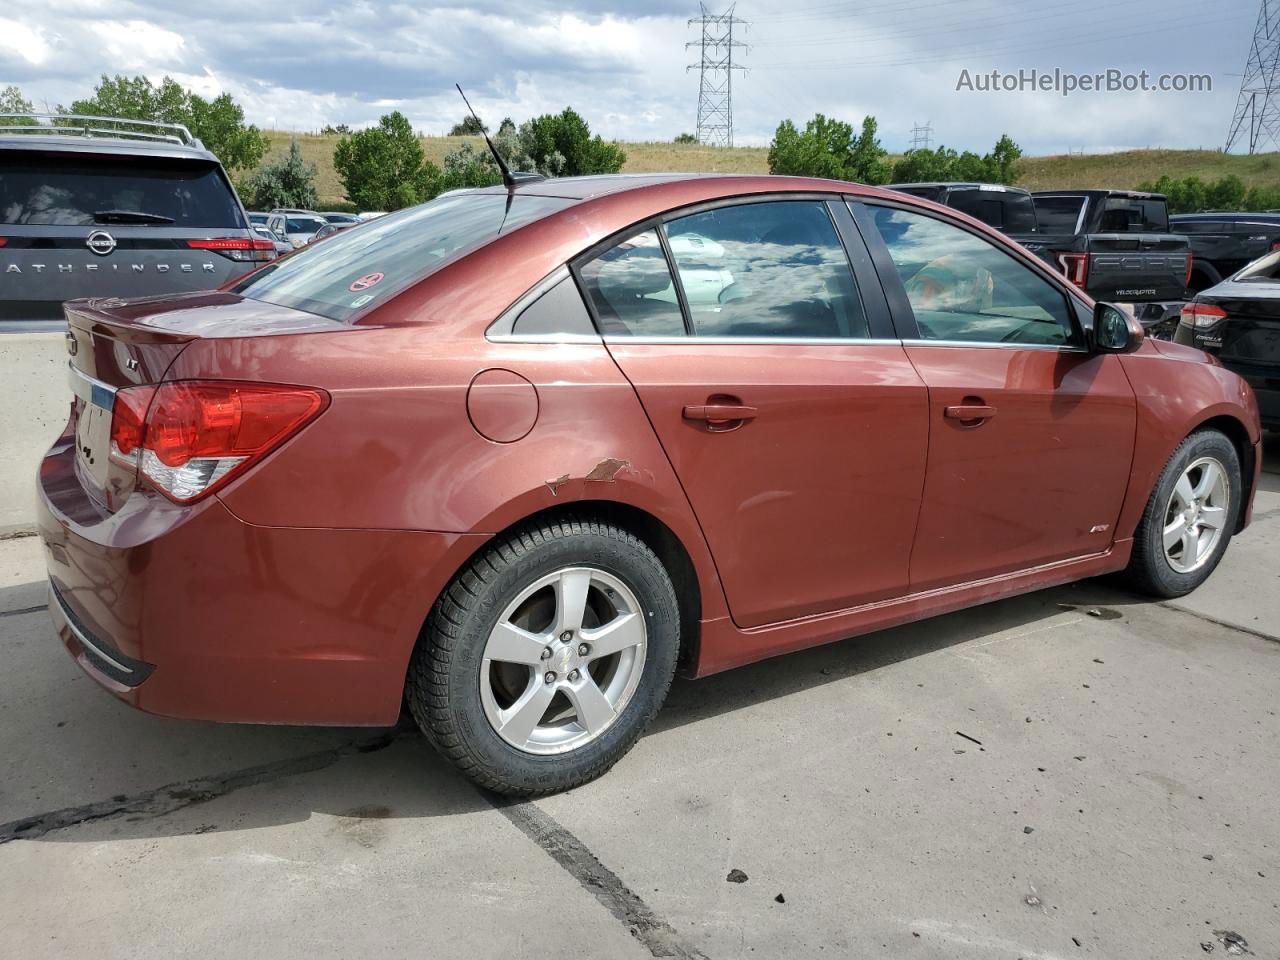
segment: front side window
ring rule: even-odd
[[[1076,341],[1065,295],[1055,285],[988,241],[938,219],[898,209],[871,206],[874,221],[904,285],[922,339],[959,342],[995,342],[1036,345],[1069,345]]]
[[[585,264],[580,270],[583,284],[592,303],[602,335],[671,337],[685,335],[683,318],[669,268],[656,230],[648,230],[636,234]]]
[[[833,223],[822,200],[753,203],[722,207],[667,222],[665,228],[696,336],[767,337],[796,339],[817,338],[867,338],[868,327],[849,263]]]

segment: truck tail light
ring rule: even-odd
[[[1083,290],[1087,285],[1089,266],[1089,255],[1085,253],[1065,253],[1058,256],[1059,262],[1068,280]]]
[[[1191,302],[1184,305],[1180,314],[1180,325],[1191,328],[1204,328],[1211,327],[1228,318],[1227,312],[1221,308],[1210,304],[1195,302]]]
[[[221,238],[199,239],[187,240],[188,248],[214,251],[230,259],[241,262],[263,262],[273,260],[276,256],[274,244],[265,238],[235,237],[225,237]]]
[[[318,389],[285,385],[223,381],[181,381],[153,386],[129,387],[116,392],[111,429],[111,456],[119,462],[136,465],[139,473],[171,500],[181,503],[194,503],[245,471],[316,417],[328,404],[328,394]]]
[[[1192,254],[1188,254],[1187,259],[1186,272],[1184,280],[1184,287],[1190,287],[1194,264],[1194,257]]]

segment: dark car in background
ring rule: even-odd
[[[166,294],[214,288],[276,256],[274,245],[253,234],[245,213],[218,159],[182,126],[94,117],[0,114],[0,330],[35,329],[63,323],[62,302],[79,298]]]
[[[1014,236],[1028,249],[1067,276],[1077,286],[1096,299],[1132,303],[1183,301],[1193,262],[1188,238],[1171,232],[1166,198],[1160,194],[1113,190],[1038,191],[1032,194],[1038,228],[1034,235]]]
[[[1280,251],[1274,251],[1218,284],[1197,294],[1183,309],[1174,338],[1176,342],[1199,348],[1216,357],[1224,366],[1243,377],[1252,387],[1258,401],[1263,427],[1280,430]]]
[[[1280,213],[1206,212],[1170,216],[1170,229],[1188,237],[1194,258],[1189,287],[1189,292],[1196,293],[1216,285],[1261,257],[1280,248]]]
[[[957,209],[1007,234],[1033,234],[1037,232],[1037,223],[1031,194],[1025,189],[996,184],[964,182],[933,182],[889,185],[891,189],[933,201]]]

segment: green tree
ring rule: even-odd
[[[245,201],[253,208],[265,210],[280,207],[312,209],[320,204],[315,185],[316,166],[305,164],[299,142],[292,140],[286,156],[278,161],[266,163],[253,173],[244,184]]]
[[[477,150],[469,143],[463,143],[460,147],[446,155],[437,187],[440,192],[456,189],[490,186],[501,183],[501,174],[487,149]]]
[[[593,137],[586,121],[571,108],[567,107],[559,114],[548,114],[534,118],[522,124],[515,138],[515,157],[504,154],[513,169],[535,170],[547,176],[572,176],[618,173],[627,157],[617,143],[605,142],[598,134]]]
[[[497,131],[497,135],[510,135],[516,133],[516,126],[511,117],[504,117],[499,126]]]
[[[480,135],[488,130],[477,117],[469,114],[463,118],[463,120],[452,127],[449,132],[449,136]]]
[[[677,144],[692,144],[697,143],[697,139],[695,135],[687,132],[683,132],[674,138],[673,142]]]
[[[346,197],[361,209],[390,211],[420,203],[436,195],[441,178],[441,170],[425,157],[421,144],[404,115],[396,111],[381,117],[378,126],[354,133],[341,139],[334,150],[334,166],[344,186]]]
[[[981,157],[969,150],[959,154],[954,150],[941,145],[935,149],[915,149],[907,151],[893,166],[892,180],[899,183],[934,181],[959,181],[1012,184],[1017,178],[1021,150],[1013,140],[1004,134],[989,153]]]
[[[35,112],[32,102],[24,97],[19,87],[15,85],[9,85],[0,90],[0,115],[30,114]],[[36,125],[36,121],[28,117],[5,116],[3,121],[4,125]]]
[[[992,151],[983,158],[988,167],[988,175],[993,182],[1010,185],[1016,182],[1019,172],[1022,149],[1007,134],[1003,134],[994,146]]]
[[[855,137],[851,125],[817,113],[806,125],[803,133],[789,120],[785,120],[778,126],[768,154],[770,173],[782,175],[809,176],[876,184],[888,183],[891,170],[877,136],[877,123],[874,117],[864,117],[859,135]]]
[[[247,169],[255,167],[265,154],[270,142],[255,125],[245,125],[243,108],[227,93],[208,100],[187,90],[167,75],[158,86],[144,76],[127,77],[122,75],[108,77],[104,73],[91,98],[74,101],[68,108],[59,107],[59,112],[182,124],[230,169]]]

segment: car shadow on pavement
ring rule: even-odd
[[[150,717],[118,704],[83,678],[39,622],[37,630],[47,640],[38,657],[62,660],[67,669],[37,670],[31,674],[46,687],[29,691],[49,717],[78,713],[84,698],[94,698],[92,721],[59,730],[56,766],[45,768],[41,758],[11,768],[8,790],[16,796],[27,785],[12,779],[60,777],[58,795],[75,799],[69,805],[34,811],[0,825],[0,844],[9,839],[92,842],[184,835],[215,830],[248,830],[306,821],[317,815],[333,817],[337,829],[358,830],[361,821],[456,816],[489,809],[498,800],[474,788],[436,754],[405,717],[394,730],[336,730],[224,725]],[[677,679],[651,733],[723,716],[803,690],[874,671],[999,632],[1033,629],[1037,623],[1064,612],[1063,605],[1097,602],[1094,585],[1073,585],[999,601],[964,611],[779,657],[700,680]],[[114,780],[111,795],[100,789],[104,730],[108,740],[125,739],[147,759],[136,775]],[[263,755],[257,740],[267,744],[265,762],[239,765],[227,762],[237,753]],[[679,777],[680,763],[671,763],[672,777]]]

